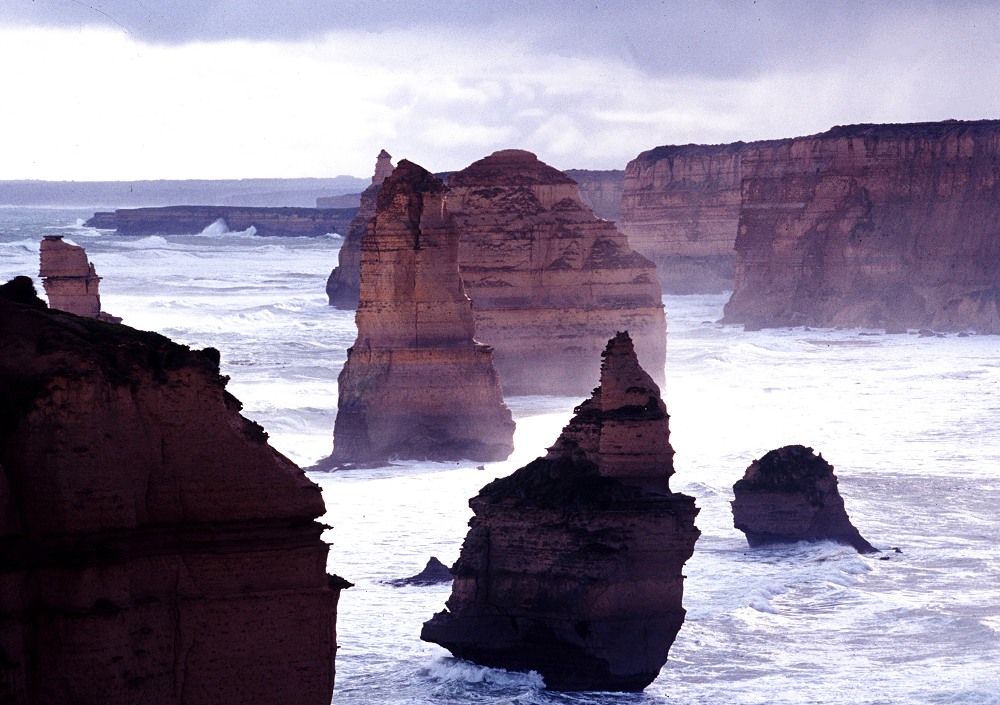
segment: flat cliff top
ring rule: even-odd
[[[535,154],[525,150],[510,149],[498,151],[483,159],[479,160],[462,170],[451,174],[448,184],[452,187],[472,187],[481,186],[500,187],[542,185],[575,184],[575,181],[562,172],[540,161]]]

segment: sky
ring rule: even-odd
[[[1000,118],[1000,2],[988,1],[879,0],[616,0],[505,0],[0,0],[0,179],[95,180],[209,178],[370,176],[379,149],[437,171],[458,169],[501,148],[526,148],[557,168],[621,169],[640,152],[665,144],[721,143],[814,134],[841,124]]]

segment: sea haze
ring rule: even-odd
[[[340,600],[336,703],[706,704],[807,703],[986,705],[1000,701],[1000,337],[887,335],[877,331],[784,329],[749,333],[717,324],[726,296],[665,297],[668,321],[667,402],[676,457],[672,487],[696,497],[702,535],[685,570],[687,619],[659,678],[642,694],[559,694],[545,692],[537,676],[486,669],[452,659],[442,648],[419,641],[420,624],[445,605],[449,586],[393,588],[383,581],[416,574],[432,554],[449,564],[457,558],[471,513],[466,502],[481,486],[545,452],[581,398],[521,397],[507,399],[518,422],[513,459],[478,470],[471,464],[405,463],[385,468],[310,475],[324,488],[331,570],[356,583]],[[216,228],[188,236],[126,238],[81,227],[92,210],[0,208],[0,278],[38,274],[38,243],[45,234],[61,234],[86,248],[100,275],[103,308],[134,327],[158,331],[186,345],[219,348],[230,391],[244,402],[244,414],[265,426],[275,447],[304,466],[330,453],[337,397],[336,378],[355,335],[353,314],[327,307],[323,285],[337,258],[340,238],[265,238]],[[731,522],[732,485],[751,461],[773,448],[795,443],[813,447],[835,466],[848,511],[863,535],[884,552],[866,557],[830,542],[751,550]]]

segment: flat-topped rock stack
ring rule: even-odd
[[[40,268],[39,275],[42,279],[46,295],[52,308],[89,318],[100,318],[109,322],[120,322],[121,319],[102,312],[99,289],[100,278],[97,274],[93,263],[89,262],[85,250],[81,247],[67,243],[61,235],[50,235],[44,237],[40,245]]]
[[[393,459],[464,459],[485,461],[505,459],[512,450],[513,420],[503,400],[490,347],[476,342],[471,301],[465,294],[458,268],[459,235],[445,205],[446,185],[419,166],[403,159],[378,193],[376,215],[361,240],[360,304],[356,314],[358,336],[339,378],[338,414],[335,422],[332,464],[384,462]]]
[[[629,335],[619,333],[606,345],[599,386],[581,406],[546,456],[488,485],[469,501],[474,513],[459,559],[453,567],[453,590],[445,609],[425,624],[420,638],[442,645],[456,656],[487,666],[541,673],[548,689],[638,691],[655,679],[684,620],[682,566],[691,555],[699,532],[693,523],[698,512],[693,498],[669,491],[673,452],[669,442],[668,416],[656,385],[640,367]]]
[[[539,161],[534,154],[521,150],[504,150],[478,161],[449,177],[448,207],[461,233],[460,264],[465,287],[473,303],[478,339],[494,347],[494,361],[507,394],[586,394],[599,373],[598,360],[607,339],[623,328],[630,330],[641,362],[657,382],[662,383],[665,363],[666,329],[661,290],[651,261],[631,249],[625,236],[610,222],[599,218],[581,201],[577,184],[561,172]]]

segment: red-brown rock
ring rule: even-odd
[[[832,466],[810,449],[798,444],[770,451],[749,466],[743,478],[733,486],[735,498],[732,504],[735,527],[744,532],[750,547],[810,540],[829,540],[852,546],[860,553],[878,552],[852,524],[838,490],[838,485]]]
[[[598,361],[606,340],[618,330],[630,330],[641,362],[657,382],[662,383],[665,364],[666,328],[661,292],[653,263],[630,248],[627,238],[610,222],[597,217],[581,200],[577,184],[561,172],[539,161],[534,154],[521,150],[504,150],[478,161],[449,177],[448,207],[461,233],[460,261],[463,280],[475,307],[477,338],[494,347],[495,363],[506,394],[586,394],[599,373]]]
[[[109,322],[119,322],[122,320],[101,311],[99,284],[101,278],[97,276],[94,265],[88,261],[84,248],[64,242],[61,235],[44,236],[40,246],[40,276],[51,307],[63,311],[90,318],[100,318]]]
[[[417,165],[403,159],[378,193],[376,214],[361,243],[360,303],[356,316],[358,335],[338,380],[339,394],[332,464],[385,462],[394,458],[496,460],[506,458],[513,449],[513,423],[493,367],[491,348],[476,342],[472,306],[464,291],[458,268],[459,234],[444,204],[445,184]]]
[[[682,566],[692,553],[699,532],[693,522],[698,512],[693,498],[669,491],[673,452],[668,440],[668,417],[657,386],[639,366],[629,335],[620,333],[607,344],[599,388],[582,404],[549,453],[511,475],[488,484],[469,502],[475,514],[455,567],[453,590],[446,609],[425,624],[420,638],[442,645],[457,656],[491,667],[539,671],[549,689],[640,691],[657,676],[684,618]]]
[[[0,561],[0,702],[40,705],[75,703],[130,704],[306,703],[328,705],[333,690],[336,604],[343,581],[325,574],[327,550],[316,518],[325,512],[320,490],[291,462],[268,446],[264,430],[239,414],[240,403],[226,392],[216,350],[194,351],[154,334],[49,310],[14,282],[0,296]]]

